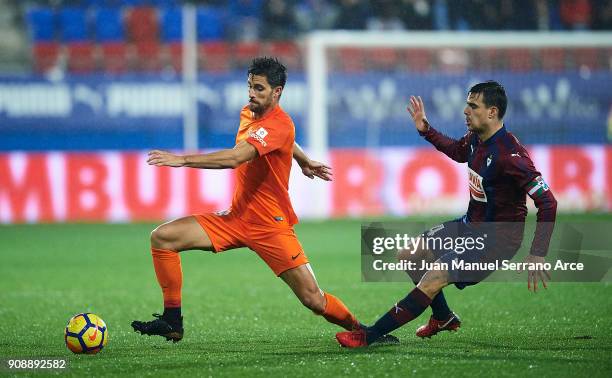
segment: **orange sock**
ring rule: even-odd
[[[354,329],[358,327],[359,323],[355,317],[342,302],[336,297],[328,293],[324,293],[326,301],[326,306],[324,311],[322,315],[326,320],[330,322],[338,325],[348,330]]]
[[[181,260],[178,252],[174,251],[154,248],[151,249],[156,276],[163,293],[164,304],[164,308],[172,308],[181,307],[182,272],[181,265]]]

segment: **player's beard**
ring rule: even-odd
[[[258,115],[260,115],[264,113],[269,106],[270,102],[263,103],[259,102],[255,102],[249,101],[249,109],[254,113]]]
[[[255,113],[258,114],[261,112],[261,105],[257,103],[249,101],[249,103],[248,105],[250,110]]]

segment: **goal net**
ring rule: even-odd
[[[371,198],[370,202],[358,201],[353,205],[347,204],[347,214],[408,213],[430,212],[440,205],[443,212],[465,210],[465,197],[456,194],[459,190],[438,176],[451,175],[447,168],[440,170],[432,169],[429,152],[434,152],[417,134],[406,110],[410,94],[423,97],[430,123],[449,136],[459,137],[466,132],[463,113],[467,91],[471,85],[481,81],[494,80],[505,86],[509,102],[504,124],[527,146],[590,145],[605,145],[612,139],[612,102],[609,89],[612,85],[612,33],[584,33],[562,32],[551,33],[497,32],[484,33],[371,32],[331,31],[314,33],[308,36],[306,61],[308,88],[308,146],[312,156],[327,156],[331,150],[336,166],[341,165],[343,172],[351,172],[341,193],[334,201],[343,201],[355,191],[363,198]],[[410,154],[417,155],[409,163],[395,163]],[[405,172],[415,169],[422,173],[419,180]],[[446,201],[438,194],[446,192],[451,193]],[[401,206],[396,210],[394,203],[408,204],[408,208]],[[426,201],[429,194],[433,201]]]

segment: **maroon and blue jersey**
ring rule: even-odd
[[[530,196],[538,210],[536,233],[531,249],[531,255],[546,256],[556,216],[556,201],[550,189],[536,169],[527,151],[514,136],[503,127],[483,143],[476,133],[469,132],[457,141],[446,136],[429,126],[428,130],[420,134],[440,151],[459,163],[468,163],[468,172],[470,199],[465,221],[469,223],[484,222],[524,222],[527,214],[526,195]]]

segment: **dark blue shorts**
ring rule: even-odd
[[[521,243],[510,243],[505,239],[495,236],[500,234],[495,230],[495,224],[471,224],[462,217],[435,226],[421,234],[425,241],[426,248],[432,252],[437,262],[444,263],[449,267],[450,282],[460,289],[473,285],[483,280],[496,270],[490,268],[490,264],[505,259],[512,259]],[[484,266],[488,267],[484,269],[464,269],[467,267]]]

